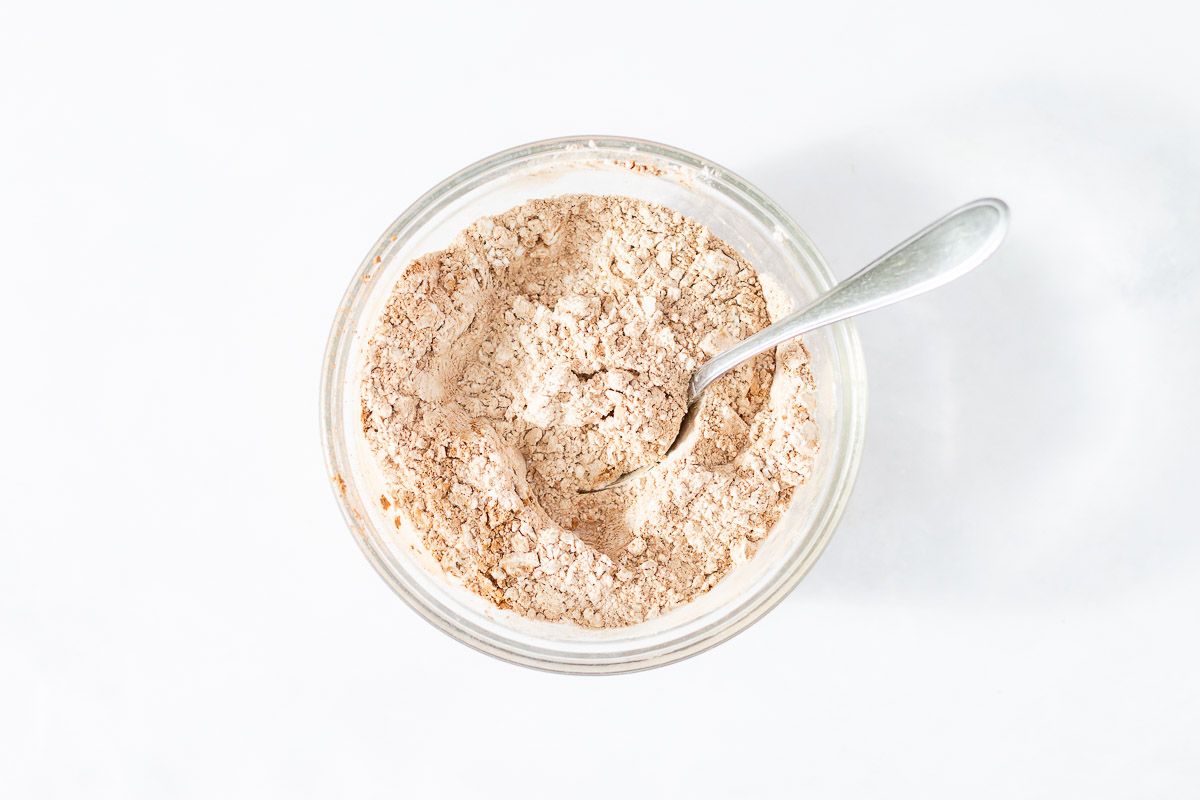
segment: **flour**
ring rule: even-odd
[[[768,303],[752,266],[706,228],[670,209],[628,198],[575,195],[531,202],[471,225],[445,250],[416,259],[398,280],[371,340],[362,398],[364,432],[384,471],[389,495],[380,500],[399,525],[406,516],[446,573],[497,605],[531,617],[601,627],[639,623],[706,592],[757,549],[812,468],[819,438],[809,410],[814,389],[806,351],[799,340],[786,344],[725,376],[704,393],[692,449],[626,486],[592,494],[579,493],[660,458],[674,438],[686,408],[687,378],[708,357],[769,324]]]

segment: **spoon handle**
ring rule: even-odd
[[[694,402],[713,381],[761,352],[814,329],[907,299],[943,285],[973,269],[989,257],[1001,243],[1007,229],[1008,207],[1002,200],[989,198],[974,201],[956,209],[897,246],[852,276],[841,282],[805,308],[792,313],[714,357],[696,370],[689,384],[689,403]]]

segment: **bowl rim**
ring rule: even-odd
[[[734,605],[736,613],[723,615],[712,624],[656,644],[627,649],[614,656],[598,656],[502,642],[468,620],[423,596],[421,589],[397,576],[371,538],[370,523],[355,505],[357,493],[347,449],[340,436],[341,400],[358,313],[370,290],[371,277],[390,249],[453,200],[486,183],[487,175],[519,161],[555,153],[585,155],[590,151],[625,151],[662,158],[709,175],[741,196],[741,200],[770,218],[800,259],[810,262],[812,278],[822,292],[834,284],[833,274],[805,232],[781,207],[736,173],[696,154],[658,142],[631,137],[598,135],[555,137],[504,149],[462,168],[423,193],[391,223],[366,254],[341,299],[325,347],[320,388],[320,427],[326,467],[341,512],[361,551],[392,590],[431,625],[474,649],[508,662],[545,671],[578,674],[626,673],[663,666],[691,657],[733,637],[756,622],[785,598],[821,556],[840,520],[853,489],[861,458],[866,424],[867,388],[864,358],[854,323],[846,321],[827,326],[844,358],[846,385],[839,389],[844,402],[840,437],[846,454],[829,479],[835,488],[812,527],[815,534],[794,564],[780,570],[767,591]]]

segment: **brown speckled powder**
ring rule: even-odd
[[[578,493],[659,458],[674,438],[685,409],[687,379],[698,363],[770,322],[762,287],[751,266],[706,228],[670,209],[628,198],[579,195],[533,201],[470,226],[448,249],[414,260],[397,283],[370,344],[363,394],[363,427],[388,481],[381,508],[408,517],[446,573],[498,605],[535,618],[599,627],[638,623],[705,592],[756,550],[811,469],[819,438],[809,412],[813,387],[805,349],[797,340],[761,356],[722,379],[704,394],[694,448],[637,481],[603,493]]]

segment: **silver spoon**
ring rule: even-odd
[[[1008,206],[1000,199],[986,198],[971,202],[953,211],[895,247],[860,271],[835,286],[804,309],[794,312],[714,357],[696,370],[689,382],[688,408],[681,423],[679,432],[659,463],[671,457],[690,436],[702,392],[721,376],[768,349],[812,330],[913,297],[943,285],[963,275],[985,261],[998,247],[1007,230]],[[603,491],[631,481],[658,465],[650,464],[633,470],[600,487],[579,491],[585,493]]]

